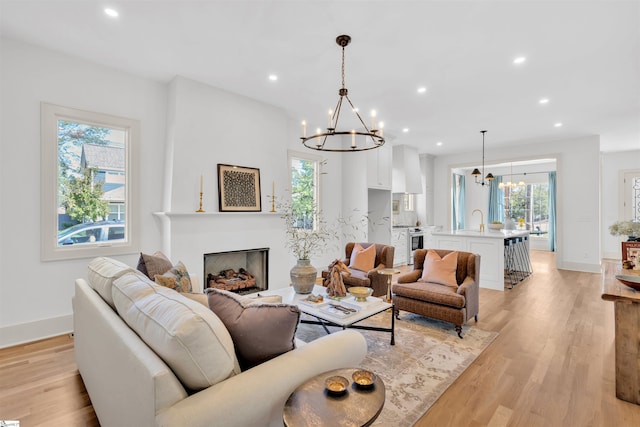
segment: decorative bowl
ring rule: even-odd
[[[325,381],[325,388],[329,393],[338,394],[344,393],[347,389],[349,382],[347,379],[341,376],[330,376]]]
[[[365,388],[369,388],[373,386],[376,379],[376,375],[372,372],[367,370],[358,370],[352,373],[352,378],[358,387]]]
[[[367,298],[368,297],[372,295],[373,289],[368,287],[349,287],[348,292],[353,296],[354,296],[356,301],[361,302],[366,302]]]
[[[632,275],[616,275],[615,277],[621,282],[627,286],[628,286],[636,290],[640,291],[640,276]]]
[[[488,228],[494,230],[498,230],[502,229],[503,225],[502,223],[496,224],[491,223],[487,225],[490,227]]]

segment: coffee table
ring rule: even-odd
[[[326,332],[330,333],[328,326],[335,326],[344,329],[348,328],[386,332],[391,334],[390,345],[395,345],[395,319],[392,314],[390,328],[377,327],[356,324],[366,319],[393,307],[393,304],[376,297],[368,297],[366,302],[358,302],[352,297],[348,297],[338,300],[333,300],[326,296],[326,288],[315,284],[312,293],[316,295],[323,295],[323,303],[316,304],[305,301],[309,294],[297,294],[292,287],[288,287],[260,292],[254,295],[257,296],[278,295],[282,297],[282,303],[297,305],[302,312],[318,320],[301,319],[302,323],[322,325]],[[354,313],[346,314],[337,309],[332,309],[330,303],[358,310]]]
[[[347,426],[368,426],[376,420],[382,410],[385,400],[385,385],[378,375],[372,388],[360,389],[354,384],[351,375],[358,368],[347,368],[330,371],[313,377],[295,389],[286,402],[283,412],[283,419],[285,426],[290,427],[302,426],[307,427],[315,427],[326,426],[330,427]],[[325,378],[336,375],[341,376],[347,379],[350,385],[343,394],[333,395],[325,390]]]

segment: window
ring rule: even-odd
[[[504,190],[505,200],[505,206],[509,206],[508,215],[516,224],[520,229],[520,226],[531,231],[532,236],[543,236],[549,232],[549,199],[548,184],[539,184],[530,184],[511,187],[506,186]]]
[[[289,159],[291,186],[291,198],[292,210],[297,217],[296,227],[310,230],[315,229],[315,213],[320,210],[319,195],[319,176],[320,160],[318,157],[296,152],[289,152]]]
[[[134,166],[136,148],[139,144],[139,125],[137,121],[42,103],[41,108],[41,198],[42,260],[70,259],[137,252],[137,225],[134,220],[136,177]]]
[[[415,209],[415,194],[404,194],[403,197],[403,210],[406,211],[414,211]]]
[[[621,197],[623,205],[623,214],[622,219],[626,221],[640,221],[640,170],[628,170],[626,171],[622,171],[622,186],[623,196]]]

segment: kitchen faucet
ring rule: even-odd
[[[481,216],[480,231],[480,232],[484,232],[484,224],[483,213],[480,209],[476,209],[472,211],[472,215],[476,212],[480,212]]]

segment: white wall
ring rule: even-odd
[[[540,142],[512,148],[504,147],[494,153],[490,151],[485,154],[490,163],[547,158],[555,158],[557,162],[557,252],[556,261],[559,268],[583,271],[599,272],[601,255],[600,238],[600,167],[599,136],[551,142]],[[466,167],[477,163],[480,152],[470,152],[462,154],[436,157],[434,161],[434,223],[450,229],[451,202],[450,198],[451,178],[451,169],[457,167]],[[477,192],[486,191],[467,178],[467,188]],[[475,207],[472,196],[466,203],[467,212],[471,212]]]
[[[0,161],[0,184],[3,206],[0,224],[0,249],[2,268],[0,278],[0,347],[71,331],[71,302],[75,278],[86,277],[87,259],[47,262],[40,262],[40,101],[49,103],[141,120],[141,163],[140,220],[143,249],[149,250],[160,247],[159,222],[152,217],[152,212],[161,208],[161,191],[166,102],[166,92],[164,84],[131,76],[116,70],[39,48],[5,39],[0,39],[1,138],[2,154]],[[118,258],[135,266],[137,254]]]
[[[75,278],[86,277],[87,259],[52,262],[40,262],[39,210],[40,192],[40,101],[136,119],[141,121],[140,207],[141,251],[149,253],[161,249],[175,261],[182,260],[193,275],[202,276],[202,255],[207,252],[264,247],[270,247],[270,287],[280,287],[289,284],[289,271],[296,259],[284,248],[284,225],[278,214],[270,214],[269,195],[274,182],[278,199],[288,196],[289,184],[286,149],[307,150],[299,144],[300,122],[287,116],[278,108],[180,77],[168,83],[155,82],[41,48],[1,39],[1,135],[0,181],[3,207],[0,225],[0,263],[3,273],[0,277],[0,348],[72,331],[72,300]],[[217,162],[260,168],[263,213],[211,214],[217,210]],[[337,226],[337,218],[341,216],[342,158],[338,155],[324,155],[323,174],[320,179],[322,207],[329,221]],[[311,261],[319,270],[344,253],[344,242],[334,242],[324,253]],[[197,215],[200,173],[204,178],[204,215]],[[135,267],[138,257],[137,253],[117,258]],[[360,190],[366,201],[366,184]],[[179,214],[153,215],[165,211]]]
[[[621,247],[620,242],[627,239],[622,236],[611,236],[609,232],[609,226],[615,222],[622,219],[622,213],[619,208],[620,200],[622,196],[619,191],[620,183],[620,171],[638,169],[640,169],[640,150],[608,153],[602,153],[602,231],[603,253],[604,258],[621,259]]]

